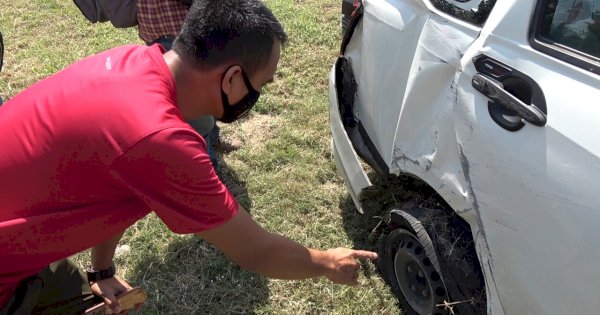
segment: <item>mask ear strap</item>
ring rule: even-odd
[[[255,90],[250,80],[245,71],[244,71],[242,67],[241,70],[242,76],[247,88],[248,88],[249,92],[255,94],[259,92]]]

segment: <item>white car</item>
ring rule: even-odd
[[[384,210],[386,227],[381,238],[379,266],[383,277],[390,284],[406,314],[600,314],[600,0],[364,0],[357,3],[349,21],[339,56],[331,72],[329,90],[330,120],[336,164],[359,211],[371,214]],[[371,201],[397,188],[396,203],[387,209],[373,209],[383,204]],[[392,179],[375,183],[364,167],[365,163],[381,178]]]

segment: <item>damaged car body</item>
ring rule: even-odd
[[[369,191],[373,186],[363,166],[364,161],[377,174],[397,177],[404,191],[425,186],[439,201],[425,202],[409,194],[387,210],[387,230],[380,243],[380,270],[408,314],[594,314],[600,304],[596,291],[600,286],[599,246],[600,200],[596,191],[600,180],[600,103],[600,0],[364,0],[358,1],[348,21],[339,57],[330,73],[329,97],[333,152],[338,169],[358,210],[368,214]]]

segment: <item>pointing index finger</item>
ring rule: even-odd
[[[369,251],[359,250],[354,250],[353,254],[353,258],[364,258],[372,260],[376,260],[378,257],[377,253]]]

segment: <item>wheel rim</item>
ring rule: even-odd
[[[430,314],[435,310],[436,292],[439,296],[439,289],[437,283],[440,279],[439,275],[433,267],[422,246],[412,233],[402,230],[397,237],[397,247],[395,247],[394,265],[395,277],[404,297],[412,309],[419,314]]]

